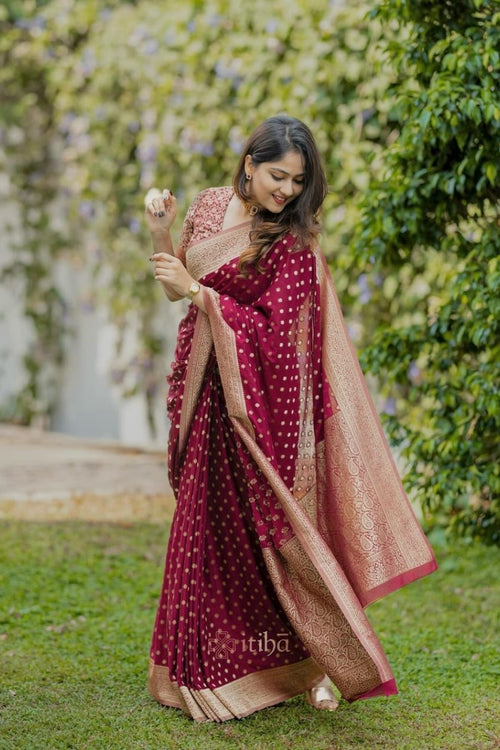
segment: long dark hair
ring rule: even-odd
[[[313,136],[309,128],[299,120],[283,114],[266,119],[249,137],[241,154],[233,182],[235,193],[243,202],[248,203],[250,199],[245,172],[245,157],[250,154],[254,166],[267,162],[277,161],[290,151],[295,151],[303,156],[304,164],[304,186],[302,192],[278,214],[263,210],[259,211],[254,217],[250,234],[250,246],[240,255],[239,266],[243,272],[248,264],[258,264],[259,259],[272,242],[292,230],[305,244],[314,239],[320,231],[319,212],[328,191],[327,182],[320,155]]]

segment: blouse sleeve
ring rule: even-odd
[[[186,252],[191,240],[194,230],[196,216],[200,203],[204,191],[196,196],[188,209],[185,217],[179,242],[175,251],[175,255],[185,264]]]

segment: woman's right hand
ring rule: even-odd
[[[156,188],[151,188],[147,193],[144,200],[146,221],[149,231],[153,234],[167,233],[172,225],[175,219],[177,211],[177,201],[171,192],[167,188],[162,191]]]

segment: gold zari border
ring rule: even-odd
[[[260,709],[274,705],[305,692],[323,678],[324,674],[312,659],[308,658],[304,660],[288,665],[250,674],[223,686],[213,689],[193,690],[186,687],[180,687],[170,679],[167,667],[157,665],[150,659],[148,688],[152,697],[162,704],[181,709],[197,722],[212,721],[220,722],[236,718],[242,718]]]

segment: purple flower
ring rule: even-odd
[[[138,234],[140,231],[141,225],[139,221],[135,218],[132,218],[129,223],[129,230],[130,230],[132,234]]]
[[[150,141],[144,141],[137,147],[136,152],[137,157],[139,161],[145,164],[149,164],[154,162],[156,158],[157,152],[157,148],[155,144]]]
[[[70,132],[72,124],[76,117],[76,112],[71,111],[66,113],[63,118],[59,126],[60,133],[66,134]]]
[[[171,95],[169,99],[169,103],[172,107],[176,107],[181,106],[183,102],[185,97],[184,96],[181,92],[176,92]]]
[[[396,413],[396,402],[394,398],[392,397],[388,397],[385,401],[384,405],[382,409],[382,412],[390,416],[394,416]]]
[[[346,324],[349,337],[354,344],[361,339],[361,334],[360,325],[350,322]]]
[[[79,203],[78,212],[81,217],[87,220],[91,220],[94,216],[95,211],[94,206],[92,202],[87,200],[84,200]]]
[[[216,13],[213,13],[209,15],[208,20],[208,26],[212,28],[216,27],[220,25],[224,18],[224,16]]]
[[[141,188],[146,189],[150,187],[153,182],[154,178],[154,166],[151,164],[145,164],[141,167],[140,180],[140,184]]]
[[[84,76],[90,76],[94,71],[96,67],[96,60],[95,55],[92,49],[86,48],[83,53],[80,65],[80,70]]]
[[[91,298],[87,297],[87,298],[82,299],[80,303],[80,310],[84,313],[88,314],[94,311],[94,306],[93,302]]]
[[[90,248],[90,253],[92,257],[99,261],[103,260],[104,255],[101,247],[97,245],[92,245]]]
[[[224,80],[225,79],[233,79],[236,77],[236,73],[222,60],[218,60],[215,64],[214,68],[215,72],[217,78]]]
[[[43,177],[43,175],[41,171],[37,170],[30,173],[29,174],[26,179],[28,183],[33,186],[39,184]]]
[[[133,47],[138,45],[145,40],[149,38],[149,33],[147,27],[143,25],[139,25],[134,29],[129,38],[129,44]]]
[[[115,368],[111,370],[110,374],[111,380],[112,382],[117,384],[122,382],[125,374],[125,372],[123,369]]]
[[[205,141],[199,141],[194,144],[193,149],[194,152],[206,157],[212,156],[214,153],[214,148],[212,143]]]
[[[23,18],[15,21],[15,26],[22,29],[31,31],[44,29],[46,26],[46,20],[40,15],[34,17],[29,19]]]
[[[143,51],[145,55],[151,56],[155,54],[158,50],[158,43],[156,39],[150,38],[145,43],[143,46]]]
[[[153,397],[157,394],[158,390],[158,384],[154,383],[149,383],[146,389],[146,393],[148,397]]]
[[[362,109],[361,116],[362,124],[365,124],[373,115],[375,110],[372,108]]]
[[[416,362],[412,361],[409,366],[407,372],[408,378],[413,384],[417,384],[420,380],[421,376],[421,371]]]
[[[360,291],[359,298],[361,303],[365,304],[369,302],[372,296],[371,291],[368,285],[367,274],[362,274],[358,277],[357,284]]]
[[[140,129],[140,123],[136,120],[131,120],[127,125],[127,130],[128,128],[129,132],[134,133],[138,132]]]
[[[240,154],[243,148],[245,141],[244,137],[235,128],[231,128],[229,135],[229,145],[232,151],[236,154]]]
[[[105,120],[106,118],[106,109],[102,104],[95,109],[94,114],[96,120],[101,122]]]
[[[279,22],[277,19],[273,18],[266,23],[265,29],[268,34],[274,34],[277,30],[279,26]]]

